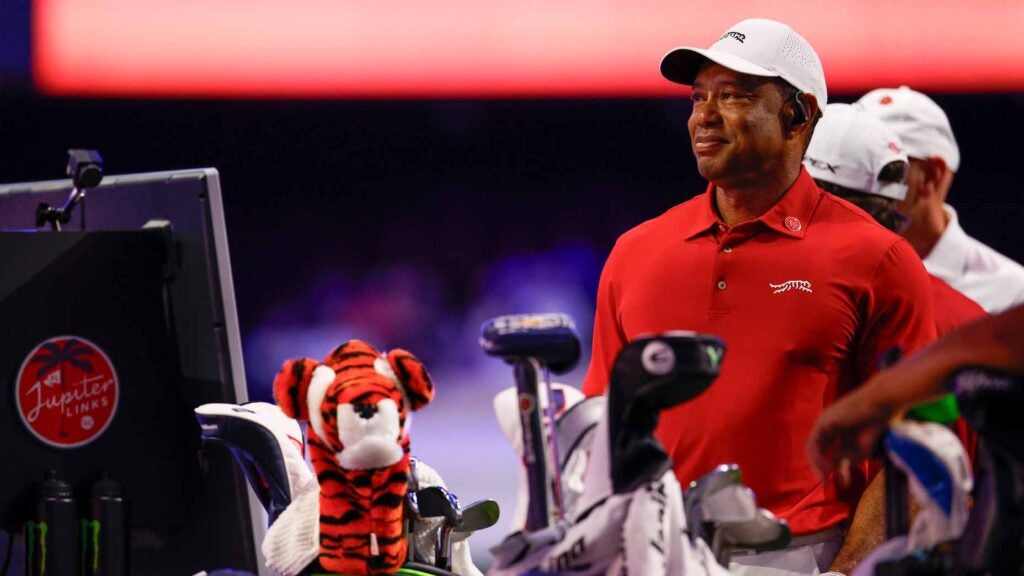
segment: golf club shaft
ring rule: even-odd
[[[552,502],[550,496],[551,476],[548,469],[547,445],[544,440],[538,384],[538,363],[529,357],[515,360],[515,376],[522,436],[523,460],[527,476],[528,504],[525,528],[529,531],[539,530],[548,526]]]
[[[452,527],[447,520],[443,520],[441,525],[438,529],[436,537],[435,550],[435,566],[444,570],[451,571],[451,535]]]
[[[884,476],[885,510],[885,520],[886,538],[888,539],[907,534],[909,530],[909,505],[908,482],[906,474],[888,459],[884,460],[883,466]]]
[[[551,385],[550,370],[545,366],[543,371],[545,392],[547,397],[547,407],[544,420],[545,430],[548,439],[545,456],[544,464],[549,476],[549,482],[551,501],[549,512],[551,522],[556,522],[562,520],[564,513],[559,461],[559,454],[556,431],[556,414],[563,406],[564,400],[558,401]]]

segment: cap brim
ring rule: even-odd
[[[766,77],[779,77],[779,74],[730,53],[720,51],[687,47],[682,47],[671,50],[663,57],[660,67],[662,75],[667,79],[673,82],[685,85],[692,85],[701,66],[709,60],[732,70],[740,73]]]
[[[899,201],[905,200],[908,190],[908,186],[904,183],[891,182],[880,185],[878,191],[874,194]]]

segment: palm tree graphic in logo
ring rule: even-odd
[[[92,356],[92,350],[75,338],[70,338],[62,342],[58,341],[48,342],[42,345],[39,355],[30,361],[34,364],[42,364],[36,372],[36,378],[43,381],[45,386],[52,388],[55,383],[52,379],[41,380],[56,367],[59,371],[62,398],[66,391],[65,365],[70,365],[89,374],[95,370],[93,364],[83,358]],[[65,415],[62,408],[60,418],[60,426],[59,437],[63,438],[67,436],[65,428]]]

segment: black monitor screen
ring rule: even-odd
[[[209,169],[107,177],[87,194],[58,232],[53,225],[35,226],[40,203],[61,207],[73,189],[70,181],[0,185],[0,439],[3,489],[0,493],[0,529],[16,535],[35,513],[36,487],[50,469],[71,485],[82,510],[88,505],[90,486],[104,472],[122,485],[129,504],[131,573],[188,575],[221,567],[258,571],[257,549],[264,519],[230,457],[214,448],[203,450],[193,408],[206,402],[245,402],[246,392],[217,171]]]

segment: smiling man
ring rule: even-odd
[[[665,55],[660,68],[666,79],[692,87],[693,109],[687,125],[698,170],[709,183],[706,191],[621,235],[607,260],[599,285],[591,362],[583,389],[591,395],[603,393],[614,358],[625,343],[641,334],[690,329],[722,336],[728,344],[721,375],[704,395],[662,414],[657,434],[674,459],[676,473],[684,486],[721,463],[734,462],[742,466],[744,482],[755,490],[760,504],[788,521],[796,537],[788,550],[733,556],[733,570],[740,573],[805,574],[851,569],[856,556],[844,552],[844,565],[831,565],[845,539],[863,543],[863,536],[845,531],[868,474],[865,467],[853,471],[855,485],[845,490],[836,477],[819,478],[805,457],[804,447],[813,423],[824,408],[872,374],[884,352],[896,346],[909,353],[935,337],[927,273],[909,243],[880,226],[862,210],[819,189],[800,163],[828,95],[820,60],[809,44],[788,26],[771,20],[751,19],[729,28],[710,49],[678,48]]]

